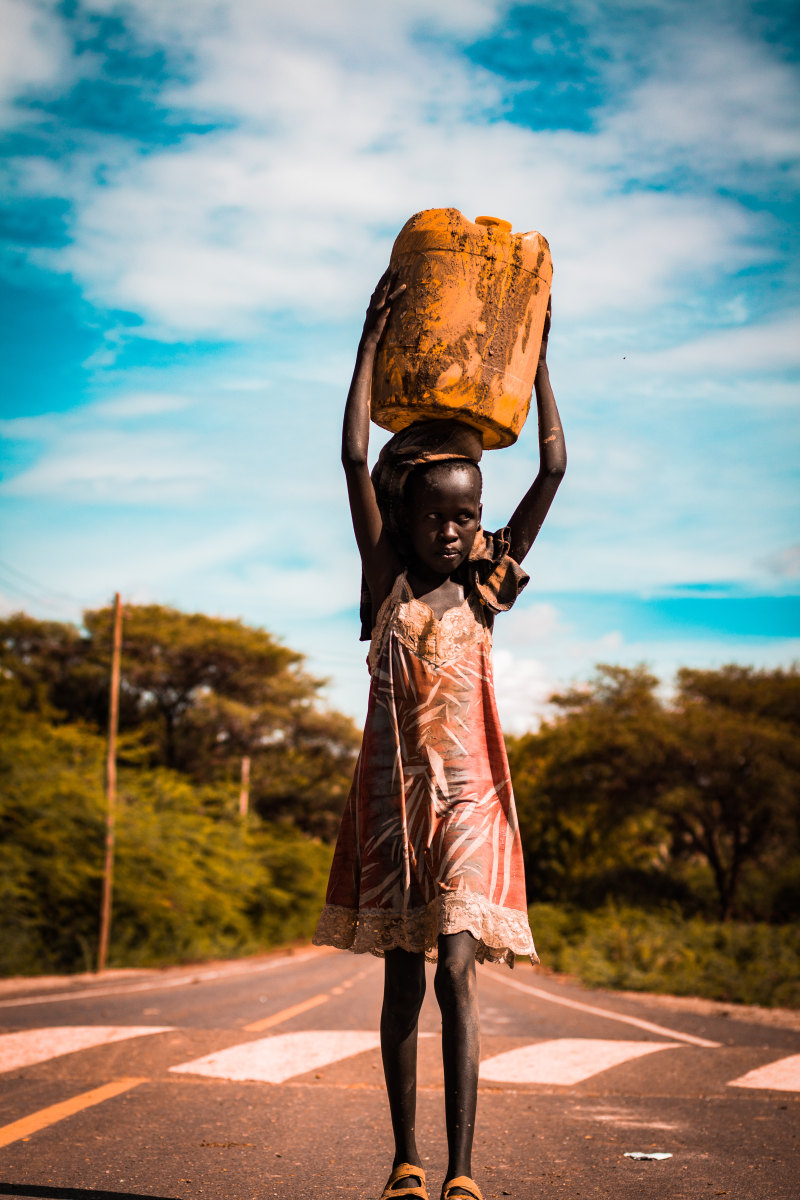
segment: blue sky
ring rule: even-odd
[[[0,106],[6,172],[0,226],[3,479],[0,488],[2,610],[73,619],[119,590],[125,599],[235,616],[265,626],[308,655],[311,671],[330,678],[329,698],[360,719],[366,702],[365,647],[357,642],[358,567],[337,455],[341,413],[364,307],[401,224],[418,209],[445,206],[503,217],[549,237],[554,263],[551,374],[564,421],[570,458],[568,475],[526,567],[533,579],[517,608],[496,626],[496,677],[501,716],[511,730],[531,725],[553,689],[588,678],[596,662],[647,663],[666,681],[679,665],[785,665],[800,657],[797,410],[800,343],[797,216],[800,89],[800,31],[793,4],[731,0],[568,0],[553,4],[507,4],[499,0],[375,1],[181,0],[1,1]],[[486,524],[503,525],[536,470],[536,439],[530,423],[516,446],[484,457]]]

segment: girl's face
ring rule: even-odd
[[[410,479],[406,508],[406,525],[414,556],[414,566],[418,574],[432,578],[449,576],[465,561],[471,551],[481,518],[481,482],[479,472],[469,464],[448,464],[432,467]]]

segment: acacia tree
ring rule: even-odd
[[[285,646],[267,632],[237,621],[186,613],[158,605],[126,606],[124,618],[120,715],[122,760],[180,770],[198,783],[227,782],[234,789],[243,754],[252,757],[252,797],[255,810],[267,818],[281,817],[319,836],[332,836],[351,773],[359,736],[351,720],[319,703],[320,682],[303,669],[303,656]],[[18,685],[27,707],[44,713],[56,708],[65,722],[81,721],[103,733],[106,727],[113,611],[107,607],[84,614],[85,632],[54,622],[39,622],[22,614],[0,622],[0,651],[3,670]]]
[[[247,626],[240,621],[184,613],[166,606],[126,606],[122,658],[122,689],[128,701],[128,721],[134,709],[136,723],[149,723],[160,729],[160,759],[166,766],[195,773],[208,768],[210,759],[253,751],[283,724],[288,713],[311,702],[319,684],[301,669],[303,656],[281,644],[266,631]],[[104,608],[83,614],[89,637],[88,658],[107,662],[111,642],[112,609]]]
[[[560,713],[537,733],[509,741],[509,755],[518,802],[530,895],[539,898],[585,900],[601,891],[606,880],[617,887],[639,881],[649,895],[681,897],[683,886],[677,869],[679,862],[705,862],[713,879],[720,917],[727,920],[735,911],[745,868],[756,866],[775,870],[799,853],[800,752],[796,729],[800,718],[800,674],[797,669],[770,671],[731,666],[715,671],[680,671],[676,699],[667,704],[656,696],[656,680],[641,668],[601,667],[591,684],[554,698]]]
[[[668,738],[663,709],[655,694],[658,681],[644,669],[601,665],[591,683],[551,698],[559,714],[536,733],[508,739],[509,758],[521,825],[529,893],[535,898],[570,899],[580,903],[611,880],[651,875],[663,868],[663,850],[667,835],[663,817],[654,804],[654,789],[665,768]]]
[[[64,691],[68,680],[79,672],[85,660],[85,640],[74,625],[64,622],[39,620],[20,612],[0,620],[0,668],[5,679],[14,681],[16,685],[16,705],[25,711],[51,714],[54,709],[64,709],[66,697]]]
[[[670,716],[673,732],[670,772],[660,791],[660,804],[672,824],[675,856],[699,855],[707,861],[713,875],[721,920],[732,917],[743,872],[749,864],[779,859],[797,851],[798,801],[800,794],[800,752],[796,735],[800,704],[800,674],[797,670],[759,671],[730,665],[719,671],[680,671],[678,696]]]

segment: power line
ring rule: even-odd
[[[34,603],[41,604],[51,608],[62,608],[65,601],[82,608],[91,606],[90,602],[65,592],[53,588],[45,584],[7,562],[0,560],[0,573],[6,577],[4,584],[11,590],[14,595],[22,597]],[[31,591],[32,588],[37,590],[39,594]]]

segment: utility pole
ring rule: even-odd
[[[120,595],[117,591],[114,602],[113,643],[111,670],[108,739],[106,767],[106,833],[97,971],[102,972],[106,966],[110,928],[115,839],[116,770],[116,751],[119,711],[119,697],[122,632],[122,609]]]
[[[239,799],[239,816],[244,817],[247,815],[249,806],[249,794],[250,772],[251,760],[249,755],[243,755],[241,763],[241,785]]]

